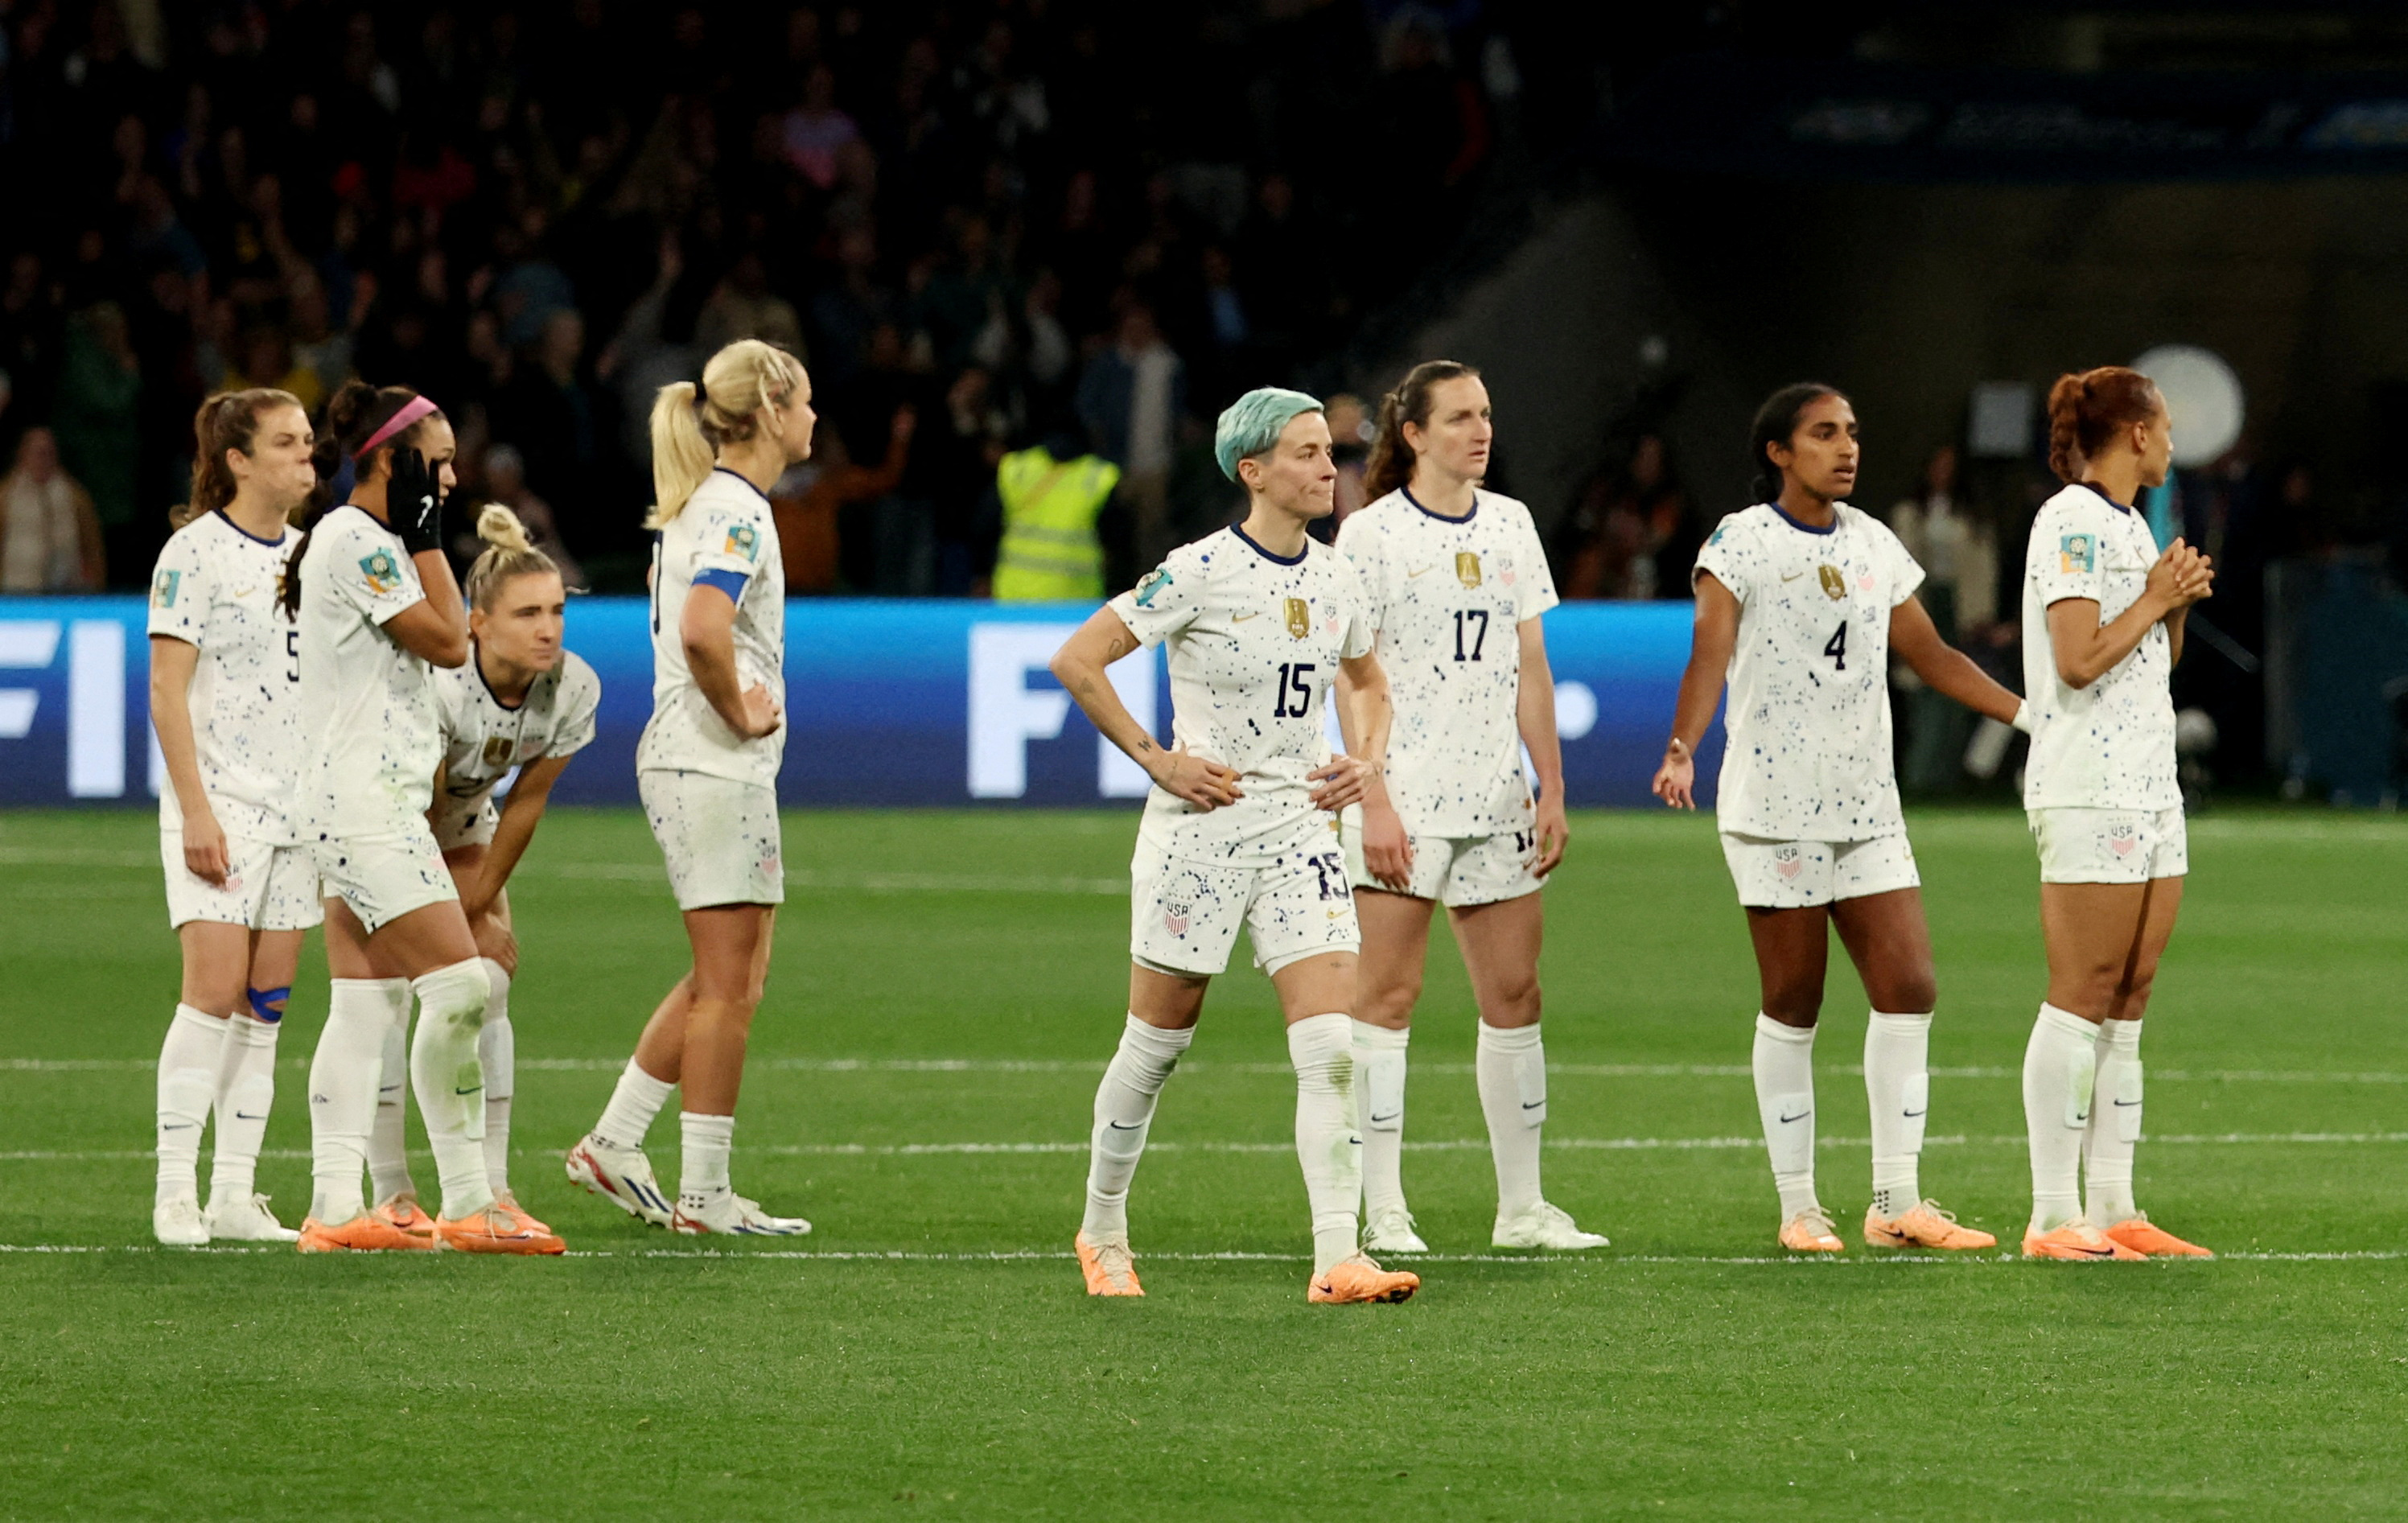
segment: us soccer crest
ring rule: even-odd
[[[1285,625],[1292,638],[1301,639],[1311,632],[1311,614],[1308,599],[1295,597],[1284,598],[1284,614]]]
[[[1478,588],[1484,580],[1478,553],[1469,552],[1458,552],[1455,555],[1455,567],[1459,582],[1467,588]]]
[[[360,559],[359,565],[371,594],[380,596],[394,590],[400,585],[400,572],[398,564],[390,551],[381,548]]]
[[[1818,582],[1829,599],[1838,600],[1846,596],[1846,582],[1843,573],[1836,566],[1827,563],[1817,568]]]

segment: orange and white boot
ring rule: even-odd
[[[2141,1261],[2145,1256],[2126,1247],[2078,1216],[2042,1233],[2027,1229],[2020,1247],[2024,1257],[2084,1262]]]
[[[435,1245],[431,1237],[423,1238],[405,1232],[372,1213],[365,1213],[346,1223],[328,1225],[312,1217],[304,1220],[295,1247],[301,1253],[386,1251],[428,1251]]]
[[[1309,1287],[1308,1300],[1314,1303],[1396,1303],[1410,1299],[1419,1287],[1419,1276],[1408,1272],[1387,1272],[1368,1257],[1360,1254],[1333,1265],[1328,1271],[1313,1279]]]
[[[538,1233],[549,1235],[557,1235],[548,1224],[533,1216],[515,1199],[514,1192],[506,1190],[496,1194],[496,1203],[511,1212],[528,1228]]]
[[[1143,1297],[1145,1293],[1134,1269],[1133,1254],[1125,1242],[1093,1243],[1082,1229],[1073,1240],[1088,1295],[1107,1297]]]
[[[1864,1239],[1868,1245],[1899,1248],[1924,1248],[1952,1251],[1970,1251],[1996,1246],[1994,1234],[1959,1225],[1955,1214],[1940,1207],[1936,1201],[1926,1199],[1895,1219],[1884,1219],[1870,1206],[1864,1223]]]
[[[559,1255],[566,1251],[563,1240],[498,1201],[459,1219],[438,1218],[435,1225],[436,1239],[441,1247],[461,1252],[509,1255]]]
[[[1778,1240],[1780,1247],[1792,1252],[1821,1253],[1841,1253],[1844,1246],[1828,1212],[1818,1205],[1792,1215],[1784,1222],[1779,1232]]]
[[[2101,1229],[2104,1235],[2118,1245],[2144,1257],[2214,1257],[2213,1251],[2180,1239],[2151,1224],[2145,1213],[2136,1212],[2132,1217]]]
[[[435,1245],[436,1219],[423,1211],[416,1198],[407,1193],[396,1195],[378,1203],[368,1214],[372,1218],[396,1230],[420,1240],[420,1246],[431,1248]]]

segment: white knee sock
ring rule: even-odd
[[[1870,1016],[1865,1043],[1864,1069],[1871,1127],[1873,1210],[1884,1218],[1894,1221],[1920,1203],[1918,1160],[1925,1137],[1928,1098],[1928,1050],[1932,1013],[1887,1013],[1875,1011]]]
[[[1401,1182],[1401,1150],[1410,1029],[1393,1029],[1357,1019],[1351,1021],[1352,1050],[1355,1067],[1359,1135],[1362,1139],[1363,1205],[1367,1215],[1383,1210],[1406,1211],[1406,1202]]]
[[[484,1209],[493,1202],[481,1145],[484,1114],[484,1084],[477,1046],[491,987],[480,959],[465,959],[416,978],[411,985],[420,1004],[420,1015],[409,1056],[412,1085],[436,1164],[442,1197],[441,1216],[456,1221]]]
[[[1358,1207],[1361,1191],[1360,1139],[1355,1128],[1355,1079],[1350,1015],[1332,1013],[1307,1017],[1287,1026],[1287,1041],[1297,1081],[1296,1140],[1312,1214],[1315,1276],[1360,1251]]]
[[[1784,1220],[1819,1205],[1814,1185],[1815,1142],[1813,1059],[1815,1027],[1791,1027],[1759,1012],[1753,1051],[1753,1070],[1760,1120]]]
[[[1095,1098],[1090,1166],[1082,1231],[1093,1243],[1127,1241],[1126,1198],[1133,1175],[1146,1144],[1158,1095],[1193,1037],[1193,1029],[1172,1030],[1152,1027],[1130,1013],[1114,1056],[1109,1064]]]
[[[2134,1153],[2141,1133],[2143,1111],[2143,1068],[2139,1051],[2143,1021],[2109,1019],[2100,1023],[2095,1042],[2095,1099],[2086,1129],[2084,1149],[2087,1194],[2086,1218],[2094,1226],[2106,1228],[2140,1214],[2133,1194]]]
[[[161,1050],[156,1077],[156,1163],[155,1201],[162,1203],[179,1198],[197,1198],[197,1163],[203,1130],[208,1117],[230,1022],[187,1005],[178,1004]]]
[[[631,1057],[621,1076],[606,1109],[592,1129],[594,1137],[607,1144],[625,1148],[641,1148],[651,1125],[677,1087],[674,1082],[661,1080],[648,1073]]]
[[[410,1080],[408,1056],[411,993],[407,980],[380,981],[389,1004],[387,1024],[381,1038],[380,1073],[374,1118],[366,1146],[373,1200],[380,1204],[399,1196],[417,1197],[406,1153],[406,1118]]]
[[[215,1135],[210,1192],[212,1200],[246,1201],[254,1189],[256,1164],[274,1095],[274,1069],[280,1022],[266,1022],[237,1013],[226,1021],[225,1042],[214,1094]]]
[[[706,1201],[714,1194],[730,1188],[730,1157],[735,1117],[685,1112],[681,1116],[681,1174],[680,1193],[681,1204],[689,1200]]]
[[[1476,1084],[1489,1136],[1498,1192],[1498,1219],[1501,1221],[1535,1207],[1541,1200],[1540,1166],[1541,1128],[1546,1118],[1546,1073],[1541,1026],[1536,1023],[1517,1028],[1497,1027],[1479,1022],[1475,1061]]]
[[[331,1228],[363,1214],[362,1174],[376,1111],[382,1051],[396,1003],[406,1012],[410,989],[405,980],[332,980],[329,1012],[313,1057],[309,1077],[313,1166],[313,1200],[309,1215]]]
[[[2098,1034],[2092,1023],[2051,1004],[2042,1003],[2028,1041],[2022,1077],[2033,1185],[2032,1231],[2043,1233],[2081,1214],[2078,1176],[2082,1143],[2091,1110]]]
[[[482,959],[490,988],[483,1024],[479,1034],[478,1054],[485,1081],[483,1153],[489,1185],[497,1198],[509,1194],[508,1175],[511,1103],[514,1088],[514,1031],[507,1013],[511,976],[496,960]]]

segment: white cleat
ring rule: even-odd
[[[283,1227],[269,1209],[269,1196],[255,1193],[221,1200],[213,1197],[206,1215],[206,1229],[211,1241],[258,1242],[286,1243],[298,1242],[299,1231]]]
[[[1500,1248],[1535,1248],[1562,1251],[1593,1249],[1611,1246],[1606,1235],[1581,1230],[1567,1212],[1543,1200],[1510,1218],[1498,1217],[1492,1235],[1492,1245]]]
[[[1373,1254],[1422,1254],[1429,1252],[1427,1244],[1417,1233],[1415,1221],[1410,1212],[1399,1206],[1376,1210],[1367,1219],[1361,1241],[1363,1251]]]
[[[706,1196],[681,1193],[670,1225],[674,1231],[687,1235],[724,1234],[789,1236],[806,1235],[813,1229],[808,1219],[780,1217],[767,1214],[757,1202],[735,1194],[731,1189],[722,1188]]]
[[[211,1238],[195,1197],[183,1196],[154,1204],[152,1226],[155,1238],[162,1245],[195,1247],[207,1245]]]
[[[676,1209],[660,1187],[643,1149],[618,1147],[589,1134],[567,1153],[565,1171],[569,1181],[607,1200],[638,1220],[655,1227],[670,1227]]]

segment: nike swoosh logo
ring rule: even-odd
[[[1249,612],[1234,614],[1231,623],[1244,622],[1259,616],[1259,610]]]
[[[1784,582],[1794,581],[1803,577],[1806,573],[1800,570],[1800,572],[1784,575],[1780,580]]]
[[[2142,1101],[2133,1101],[2128,1102],[2117,1099],[2112,1102],[2117,1108],[2127,1108],[2141,1105]]]
[[[243,1120],[265,1120],[268,1117],[264,1114],[255,1115],[246,1113],[242,1113],[237,1110],[236,1118]]]
[[[1417,578],[1435,568],[1435,563],[1417,569],[1410,569],[1407,573],[1408,579]]]
[[[1928,1107],[1927,1110],[1903,1112],[1903,1116],[1910,1119],[1922,1117],[1928,1114]]]
[[[164,1130],[185,1129],[195,1129],[196,1124],[162,1124],[160,1129]]]
[[[1811,1111],[1795,1115],[1783,1115],[1779,1117],[1780,1122],[1784,1124],[1791,1123],[1810,1117],[1813,1113]]]
[[[455,1088],[455,1096],[462,1096],[481,1093],[483,1085],[466,1088]]]
[[[1402,1113],[1392,1113],[1387,1115],[1374,1115],[1369,1118],[1371,1123],[1377,1124],[1397,1119]]]
[[[1125,1126],[1119,1123],[1108,1120],[1108,1127],[1112,1129],[1126,1130],[1141,1129],[1145,1124],[1141,1123]]]
[[[2103,1258],[2112,1257],[2114,1252],[2113,1248],[2100,1249],[2094,1249],[2077,1246],[2077,1251],[2095,1258]]]
[[[1546,1103],[1542,1100],[1539,1102],[1524,1102],[1522,1107],[1525,1111],[1541,1108]]]
[[[234,590],[233,596],[238,599],[250,596],[257,589],[249,587]]]

